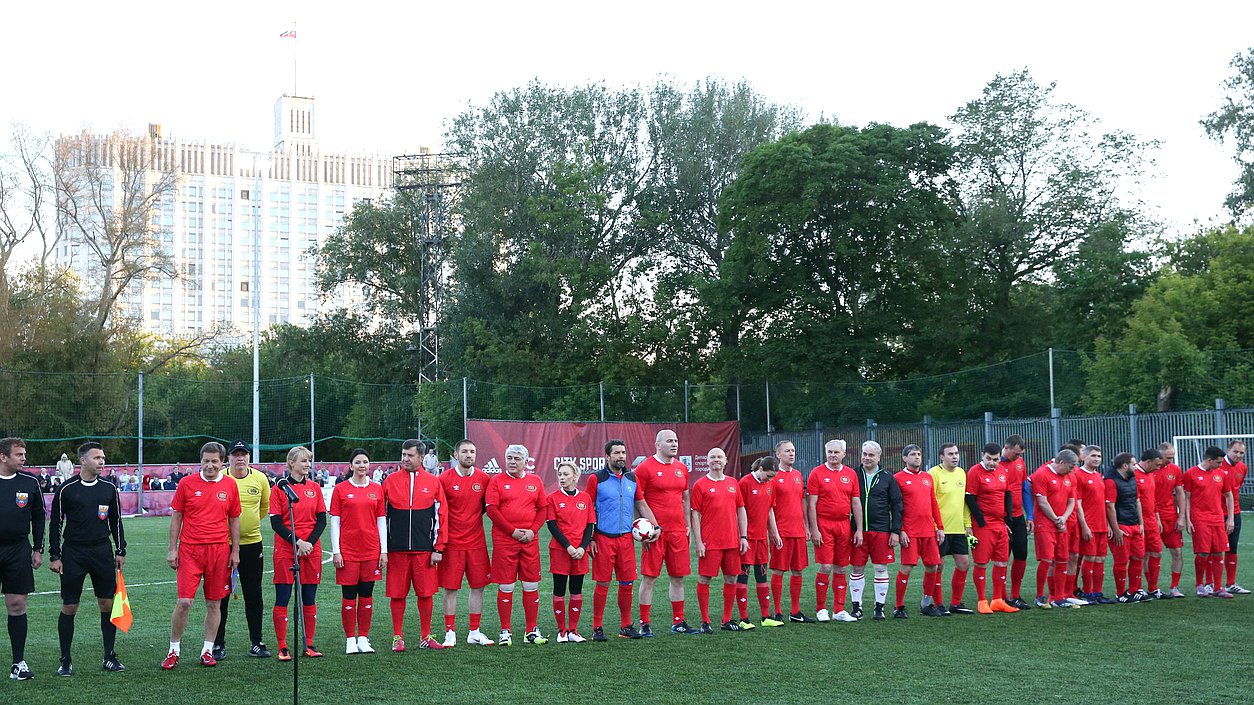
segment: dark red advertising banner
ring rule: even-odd
[[[604,443],[616,438],[626,441],[629,467],[633,468],[655,452],[655,439],[658,432],[667,428],[676,432],[679,442],[679,459],[690,468],[690,484],[707,472],[707,453],[711,448],[719,447],[727,454],[729,471],[734,473],[739,464],[740,439],[738,422],[706,423],[586,423],[497,421],[471,420],[467,422],[468,437],[476,443],[478,465],[491,475],[503,472],[505,450],[511,443],[527,446],[530,456],[527,468],[539,475],[550,492],[557,487],[555,468],[562,461],[572,461],[585,475],[594,473],[605,466]]]

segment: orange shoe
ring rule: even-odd
[[[977,603],[977,613],[982,614],[993,614],[994,610],[991,608],[990,603],[986,600],[979,600]]]
[[[993,600],[990,605],[992,611],[996,612],[1011,613],[1016,613],[1020,611],[1019,609],[1008,604],[1004,599],[999,598]]]

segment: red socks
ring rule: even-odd
[[[553,611],[557,628],[559,634],[567,631],[565,620],[565,610],[566,600],[564,596],[554,596],[552,599]]]
[[[469,627],[470,631],[479,631],[481,624],[481,613],[472,613],[469,614]]]
[[[1225,586],[1222,582],[1224,570],[1224,554],[1211,554],[1210,559],[1209,581],[1216,591]]]
[[[594,588],[593,605],[594,612],[593,617],[593,625],[594,629],[603,626],[603,617],[608,598],[608,585],[597,584]]]
[[[1071,595],[1067,591],[1069,584],[1069,576],[1066,571],[1068,566],[1066,561],[1058,561],[1054,562],[1054,570],[1053,583],[1050,597],[1052,602],[1065,599]]]
[[[817,573],[815,579],[816,603],[816,611],[826,609],[826,605],[828,596],[829,580],[830,576],[823,573]]]
[[[344,633],[347,638],[352,638],[357,636],[356,632],[357,620],[355,611],[356,607],[356,600],[342,599],[341,610],[341,616]]]
[[[1011,585],[1010,596],[1014,598],[1021,598],[1021,586],[1026,570],[1026,560],[1020,560],[1016,559],[1012,561],[1011,570]]]
[[[1159,590],[1159,583],[1161,567],[1161,556],[1152,556],[1147,559],[1146,576],[1146,580],[1150,592],[1154,592]]]
[[[570,595],[569,602],[569,607],[567,615],[567,632],[577,632],[580,617],[582,609],[582,594]]]
[[[1044,561],[1039,561],[1036,576],[1036,597],[1047,596],[1046,588],[1049,578],[1048,574],[1050,566],[1050,562]]]
[[[456,614],[445,614],[444,621],[445,631],[454,631],[456,628]]]
[[[777,614],[783,612],[782,607],[783,585],[783,573],[773,572],[771,576],[771,591],[775,608]]]
[[[304,621],[305,640],[307,645],[312,645],[316,631],[317,621],[317,604],[312,605],[303,605],[302,610]]]
[[[737,582],[735,585],[736,603],[739,616],[742,621],[748,621],[747,600],[747,583],[741,583]]]
[[[756,583],[756,591],[761,617],[764,619],[771,616],[770,608],[771,604],[770,591],[769,585],[765,583]]]
[[[1129,590],[1134,593],[1140,591],[1142,587],[1142,578],[1143,558],[1131,558],[1128,563]]]
[[[677,624],[686,621],[685,614],[685,601],[681,599],[681,600],[671,600],[672,610],[672,623]]]
[[[422,639],[428,639],[431,635],[431,630],[433,607],[433,596],[427,596],[425,597],[418,597],[416,600],[420,618],[420,635]]]
[[[1195,572],[1196,586],[1199,587],[1207,583],[1208,559],[1209,557],[1205,555],[1195,555],[1194,561],[1195,563]]]
[[[790,575],[790,598],[791,610],[790,614],[795,614],[800,612],[800,596],[803,584],[803,577],[799,575]]]
[[[523,590],[523,604],[526,628],[527,633],[537,630],[539,609],[539,594],[538,590]]]
[[[512,592],[507,592],[498,589],[497,604],[499,618],[502,630],[507,631],[511,630],[512,620]]]
[[[973,580],[978,600],[982,602],[987,600],[986,581],[987,583],[987,568],[973,568]]]
[[[725,623],[731,621],[735,601],[736,587],[734,583],[730,584],[724,583],[723,590],[723,611],[721,623]]]
[[[968,571],[954,569],[951,579],[951,598],[952,604],[961,604],[964,596]]]
[[[368,637],[371,629],[373,614],[373,597],[359,597],[357,607],[357,635]]]
[[[643,623],[651,623],[651,604],[646,604],[642,603],[639,605],[640,615],[640,621]]]
[[[843,573],[832,575],[834,583],[833,591],[834,595],[833,606],[836,612],[844,610],[848,587],[847,576]]]
[[[1236,575],[1237,577],[1238,553],[1230,552],[1225,555],[1224,563],[1226,571],[1226,581],[1223,583],[1225,586],[1237,584]]]
[[[708,583],[698,583],[696,588],[699,606],[700,616],[702,623],[710,622],[709,614],[710,586]],[[678,624],[680,620],[676,619],[674,623]]]
[[[617,602],[620,613],[621,626],[624,627],[631,625],[632,619],[632,608],[633,584],[619,585],[617,593]],[[644,614],[643,605],[642,607],[642,615]]]
[[[1127,562],[1116,559],[1112,570],[1115,584],[1116,595],[1122,595],[1126,592],[1127,574]]]
[[[1003,566],[994,566],[992,570],[992,578],[994,583],[993,588],[993,599],[1006,599],[1006,584],[1007,568]]]
[[[1182,572],[1171,571],[1171,589],[1178,589],[1179,584],[1182,576]]]
[[[896,577],[895,591],[896,603],[896,608],[903,608],[905,595],[910,577],[899,570]]]
[[[275,606],[272,613],[274,630],[277,644],[280,649],[287,648],[288,616],[288,607],[284,606]]]
[[[390,598],[390,609],[392,621],[393,633],[396,637],[402,635],[403,624],[406,607],[406,598]]]

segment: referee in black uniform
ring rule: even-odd
[[[90,441],[78,446],[80,473],[58,486],[52,500],[49,539],[49,569],[61,576],[61,596],[63,604],[57,623],[61,654],[58,676],[73,676],[71,653],[74,631],[74,622],[86,578],[90,576],[100,612],[100,623],[103,640],[103,668],[107,671],[123,671],[124,667],[115,655],[116,627],[110,619],[117,585],[116,572],[123,566],[126,546],[120,515],[120,502],[116,485],[106,481],[99,474],[107,459],[100,443]]]
[[[27,596],[34,591],[34,570],[42,564],[46,515],[38,481],[34,476],[22,471],[26,460],[26,445],[20,438],[0,438],[0,592],[3,592],[8,615],[8,630],[13,654],[10,678],[16,680],[31,680],[33,675],[24,659],[28,627],[27,614]]]

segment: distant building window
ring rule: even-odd
[[[240,196],[241,200],[250,200],[250,191],[246,189],[240,191]]]
[[[240,292],[249,292],[249,282],[245,281],[240,283]]]

